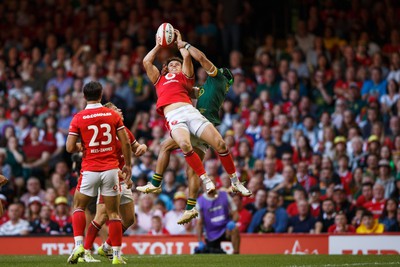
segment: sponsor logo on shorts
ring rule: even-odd
[[[113,188],[114,191],[118,191],[118,185],[114,185]]]
[[[175,120],[169,123],[172,125],[175,125],[179,123],[177,120]]]

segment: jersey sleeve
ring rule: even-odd
[[[78,117],[75,115],[72,120],[69,127],[69,133],[67,134],[72,135],[74,135],[79,136],[80,134],[79,128],[78,125]]]
[[[128,135],[129,139],[131,145],[133,145],[137,142],[135,137],[131,131],[126,128],[126,131]]]
[[[116,130],[118,131],[124,129],[125,127],[120,116],[114,112],[114,115],[116,119]]]

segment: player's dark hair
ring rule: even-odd
[[[102,86],[99,82],[95,81],[92,81],[83,86],[83,90],[84,96],[87,101],[95,101],[100,99],[102,95]]]
[[[183,60],[181,58],[177,57],[170,57],[172,58],[168,58],[166,62],[167,67],[169,63],[173,61],[177,61],[181,63],[182,64],[183,64]]]

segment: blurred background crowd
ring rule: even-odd
[[[0,235],[19,234],[71,234],[70,206],[77,181],[77,167],[79,159],[65,152],[65,142],[72,117],[86,106],[81,90],[86,81],[99,80],[104,86],[103,103],[111,101],[124,112],[125,123],[140,142],[148,145],[149,149],[143,157],[134,159],[133,178],[135,185],[143,185],[152,178],[160,144],[167,135],[163,120],[155,111],[155,95],[153,86],[143,72],[142,59],[154,45],[155,33],[161,23],[167,21],[182,32],[183,39],[202,50],[219,67],[229,67],[236,78],[221,109],[222,124],[219,129],[233,154],[240,178],[253,193],[252,197],[244,198],[232,195],[240,215],[237,225],[241,232],[261,233],[280,232],[306,233],[345,232],[374,233],[400,231],[400,96],[399,92],[400,72],[400,2],[393,0],[297,0],[279,1],[201,0],[125,1],[66,0],[0,1],[0,148],[0,172],[11,180],[1,188],[0,198],[7,211],[0,221]],[[131,227],[126,234],[177,234],[194,233],[194,224],[178,226],[176,220],[185,208],[187,181],[185,174],[185,162],[180,152],[176,150],[164,175],[162,194],[156,196],[134,193],[138,223]],[[205,159],[206,169],[221,190],[229,191],[230,181],[211,149]],[[155,63],[159,67],[170,56],[178,53],[172,46],[162,50]],[[201,86],[208,76],[196,63],[196,83]]]

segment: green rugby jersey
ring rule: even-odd
[[[226,95],[229,89],[228,79],[217,69],[217,75],[213,77],[209,75],[203,86],[200,87],[199,95],[196,108],[200,111],[200,113],[206,117],[210,122],[216,126],[218,126],[221,122],[219,115],[219,111],[224,101]]]

